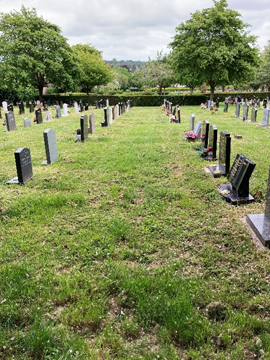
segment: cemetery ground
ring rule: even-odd
[[[171,124],[161,108],[133,108],[119,118],[109,128],[100,128],[104,110],[94,110],[96,131],[86,142],[74,142],[75,132],[80,123],[80,114],[75,114],[73,107],[69,116],[38,125],[24,128],[22,119],[29,114],[19,116],[15,107],[17,131],[1,132],[1,157],[0,161],[1,199],[0,336],[0,359],[217,359],[270,359],[270,251],[258,246],[241,220],[248,214],[263,213],[270,160],[269,153],[270,129],[258,126],[263,110],[258,111],[257,123],[248,123],[232,117],[235,108],[229,105],[229,112],[223,114],[222,109],[214,114],[197,106],[181,108],[181,124]],[[206,120],[232,135],[231,166],[237,153],[242,153],[257,164],[250,181],[250,193],[256,198],[253,204],[229,207],[218,193],[219,186],[228,182],[226,178],[214,178],[203,169],[209,163],[198,156],[193,143],[184,140],[183,131],[189,129],[190,113],[195,113],[195,122]],[[16,176],[14,153],[19,147],[30,147],[34,177],[24,185],[5,185],[7,181]],[[49,128],[55,129],[60,160],[51,165],[41,166],[46,157],[42,132]],[[240,133],[243,139],[233,138]]]

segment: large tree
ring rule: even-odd
[[[183,68],[182,77],[182,81],[188,84],[193,74],[197,82],[203,83],[207,82],[211,89],[210,99],[213,100],[215,87],[218,85],[224,86],[238,81],[251,79],[253,75],[253,70],[258,60],[258,51],[255,47],[255,37],[250,35],[246,30],[248,26],[241,19],[240,13],[227,8],[227,4],[226,0],[214,1],[214,6],[191,14],[191,18],[185,22],[181,23],[176,29],[176,34],[171,44],[173,61],[175,68],[179,73]]]
[[[40,100],[42,97],[43,87],[50,83],[65,89],[72,89],[77,73],[77,66],[72,51],[66,40],[60,33],[60,28],[38,16],[35,9],[30,10],[22,6],[20,11],[15,11],[0,14],[0,44],[1,66],[0,68],[2,80],[11,87],[24,86],[31,86],[38,89]]]
[[[95,86],[105,85],[113,79],[113,74],[109,66],[104,61],[101,56],[101,52],[99,51],[89,44],[78,44],[71,47],[78,61],[79,66],[80,70],[80,84],[83,90],[85,90],[88,94],[91,89]]]
[[[261,62],[260,66],[257,70],[255,79],[253,84],[252,82],[253,87],[261,87],[261,88],[269,90],[270,88],[270,42],[269,40],[267,47],[266,45],[260,57]]]
[[[144,84],[147,86],[158,86],[160,95],[162,93],[162,89],[164,89],[172,84],[173,80],[173,71],[169,62],[167,56],[163,55],[162,52],[158,52],[156,59],[153,60],[149,59],[145,66],[142,70],[144,77]]]

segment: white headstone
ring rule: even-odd
[[[116,114],[115,115],[116,119],[119,118],[119,106],[117,103],[116,108]]]
[[[74,103],[75,113],[79,113],[79,107],[77,102],[75,101]]]
[[[112,107],[110,107],[109,110],[109,124],[111,125],[113,122],[113,116],[112,111]]]
[[[106,102],[106,106],[109,107],[109,99],[107,99]]]
[[[63,113],[64,111],[63,116],[68,116],[68,106],[65,102],[63,105]]]
[[[47,111],[45,115],[45,117],[44,121],[48,121],[47,122],[52,120],[51,111]]]
[[[8,105],[6,101],[3,101],[2,104],[3,109],[6,113],[8,111],[7,107]]]

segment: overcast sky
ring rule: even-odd
[[[213,2],[209,0],[82,0],[71,1],[64,0],[25,0],[23,3],[26,8],[35,8],[39,16],[59,26],[70,45],[90,43],[103,53],[103,58],[111,61],[114,57],[118,60],[148,60],[148,57],[155,58],[158,51],[169,52],[167,47],[175,33],[175,28],[182,22],[190,18],[190,14],[196,11],[213,6]],[[238,11],[242,16],[243,21],[251,25],[249,29],[251,34],[258,36],[258,46],[263,48],[270,39],[270,0],[264,0],[251,1],[245,0],[227,0],[229,8]],[[17,0],[0,0],[0,12],[9,12],[13,10],[20,10],[22,2]]]

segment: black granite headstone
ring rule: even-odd
[[[102,127],[107,127],[108,125],[107,111],[107,107],[104,107],[104,120],[101,124]]]
[[[88,140],[88,116],[86,115],[81,115],[80,120],[81,137],[81,141],[85,141]]]
[[[57,148],[56,135],[54,130],[52,129],[46,129],[43,134],[45,147],[46,155],[47,160],[43,162],[42,161],[42,165],[48,165],[53,163],[57,161],[58,159],[58,152]]]
[[[237,155],[228,175],[228,179],[231,184],[225,184],[220,186],[219,192],[227,201],[234,205],[243,203],[247,203],[253,201],[254,199],[249,193],[249,180],[252,173],[256,165],[256,164],[251,161],[245,156],[242,154],[237,154]]]
[[[43,121],[42,115],[41,108],[39,108],[35,111],[36,119],[37,124],[41,124]]]
[[[205,120],[202,125],[202,131],[201,138],[202,144],[202,148],[207,148],[208,146],[209,129],[209,121],[207,120]]]
[[[5,113],[6,122],[7,126],[7,130],[10,131],[16,130],[16,126],[14,113],[11,111],[7,111],[9,112]]]
[[[217,135],[218,131],[216,125],[211,125],[213,126],[210,126],[209,134],[209,138],[208,145],[211,149],[207,157],[204,158],[207,160],[215,160],[217,157],[216,152],[217,154]]]
[[[219,164],[215,166],[213,166],[209,165],[208,167],[213,177],[219,177],[223,175],[227,175],[229,173],[230,165],[230,161],[231,143],[231,139],[230,134],[225,131],[221,131],[220,133],[219,152]]]
[[[10,184],[14,183],[19,184],[23,184],[29,181],[33,176],[32,165],[30,151],[28,148],[18,148],[14,154],[15,155],[15,159],[17,172],[17,177],[7,182],[7,184]]]
[[[270,169],[269,167],[269,171],[266,197],[265,210],[264,214],[248,214],[247,217],[247,221],[255,233],[262,243],[264,245],[268,247],[270,247]]]

